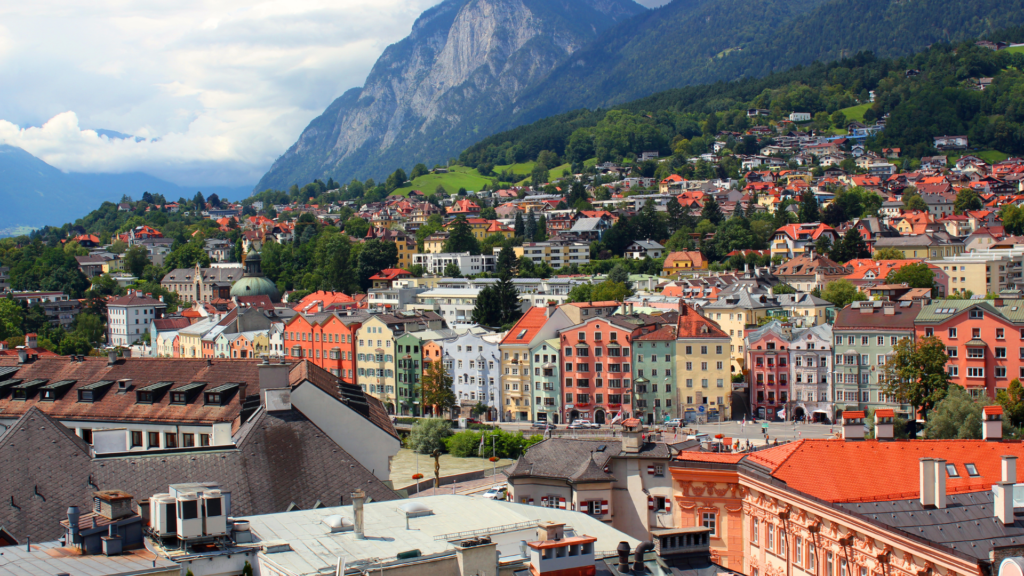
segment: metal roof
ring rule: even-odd
[[[80,387],[79,390],[94,390],[106,387],[111,385],[115,382],[112,380],[102,380]]]
[[[0,367],[0,378],[3,378],[15,373],[22,367],[18,366],[8,366],[6,367]]]
[[[191,382],[191,383],[180,386],[171,390],[173,392],[188,392],[199,389],[206,386],[208,382]]]
[[[929,541],[945,545],[971,557],[988,560],[990,551],[997,546],[1021,546],[1024,542],[1024,510],[1015,509],[1015,523],[1005,526],[995,518],[993,492],[985,491],[947,495],[947,507],[943,509],[924,509],[918,499],[838,504],[844,509],[866,516],[875,521]]]
[[[74,551],[62,548],[60,542],[45,542],[31,545],[32,550],[28,551],[25,546],[12,546],[0,548],[0,573],[30,576],[52,576],[56,574],[66,573],[75,576],[99,575],[110,576],[144,575],[151,573],[164,573],[178,568],[178,564],[165,558],[156,557],[145,549],[129,550],[118,556],[108,556],[101,554],[81,555]]]
[[[241,383],[226,383],[206,391],[206,392],[211,393],[221,393],[229,391],[239,387]]]
[[[48,381],[44,379],[33,379],[14,386],[11,388],[16,389],[33,389],[43,385]]]
[[[174,381],[161,381],[138,389],[138,392],[155,392],[174,385]]]
[[[78,380],[60,380],[41,387],[41,390],[55,390],[74,385]]]
[[[416,548],[425,556],[454,553],[452,545],[445,537],[463,533],[488,534],[497,545],[500,557],[520,557],[520,540],[535,540],[537,522],[552,521],[565,523],[565,537],[584,534],[597,538],[596,550],[613,551],[621,540],[635,548],[637,540],[594,518],[578,512],[454,495],[442,495],[419,498],[413,501],[430,509],[434,513],[408,519],[410,530],[406,529],[406,513],[398,507],[407,501],[374,502],[364,505],[366,540],[357,540],[352,532],[331,533],[323,519],[334,514],[352,520],[352,506],[313,509],[247,517],[254,537],[260,541],[278,540],[288,542],[291,550],[273,553],[273,562],[292,574],[308,574],[336,564],[339,556],[347,558],[350,565],[365,563],[369,560],[395,561],[397,554]]]

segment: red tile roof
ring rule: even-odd
[[[746,454],[720,453],[700,452],[682,451],[676,458],[676,460],[683,461],[706,462],[730,463],[734,464],[745,458]]]
[[[373,276],[370,277],[370,280],[393,280],[403,276],[408,277],[412,276],[410,272],[400,269],[389,268],[382,270]]]
[[[502,345],[511,344],[529,344],[548,320],[547,311],[547,307],[531,307],[516,323],[501,342]]]
[[[993,484],[1001,480],[1001,455],[1024,457],[1024,444],[1018,441],[948,440],[877,441],[802,440],[774,448],[760,451],[747,456],[750,460],[770,468],[774,477],[787,483],[790,488],[830,502],[878,501],[916,498],[919,494],[919,458],[939,458],[956,467],[959,477],[947,477],[947,493],[959,493],[989,490]],[[970,477],[965,468],[966,463],[974,464],[980,476]],[[1018,470],[1017,483],[1024,477],[1024,470]]]
[[[713,321],[705,317],[688,305],[683,303],[680,311],[677,323],[677,330],[678,338],[728,338],[729,336]]]

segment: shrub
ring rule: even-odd
[[[478,456],[479,445],[482,434],[470,431],[464,431],[455,434],[446,439],[445,442],[448,452],[453,456],[462,458]]]
[[[413,425],[409,440],[409,447],[420,454],[430,454],[435,450],[445,451],[445,439],[452,435],[451,428],[451,424],[448,420],[436,418],[422,419]]]

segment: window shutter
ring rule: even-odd
[[[609,512],[609,505],[608,501],[605,500],[601,502],[601,514],[606,516]]]
[[[541,501],[543,507],[547,507],[548,502],[548,498],[546,497],[542,497]]]
[[[648,496],[648,509],[651,511],[655,510],[654,509],[655,502],[653,497],[652,496]]]
[[[654,467],[653,465],[649,465],[647,469],[649,475],[653,475],[654,473]]]
[[[559,497],[559,502],[558,506],[560,510],[561,509],[565,510],[566,508],[566,502],[565,498],[561,497]]]
[[[665,503],[665,511],[667,512],[671,512],[672,507],[672,503],[670,498],[666,498]]]
[[[528,503],[529,505],[533,506],[534,504],[534,500],[533,498],[529,498]]]

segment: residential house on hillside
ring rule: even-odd
[[[825,256],[811,253],[812,254],[801,254],[774,269],[775,274],[781,282],[788,284],[799,291],[810,292],[816,288],[823,289],[829,282],[840,279],[851,272],[850,268],[836,263]]]
[[[663,276],[676,276],[681,273],[707,269],[708,263],[702,254],[698,251],[680,251],[668,253],[663,264]]]
[[[836,231],[828,225],[820,223],[807,223],[803,224],[790,224],[782,227],[777,230],[771,245],[772,256],[781,255],[787,258],[793,258],[810,250],[818,239],[823,236],[829,237],[834,245],[838,237]]]
[[[625,252],[625,257],[631,259],[642,260],[647,257],[654,259],[661,258],[664,254],[664,247],[657,242],[646,240],[644,241],[636,241],[627,248]]]

